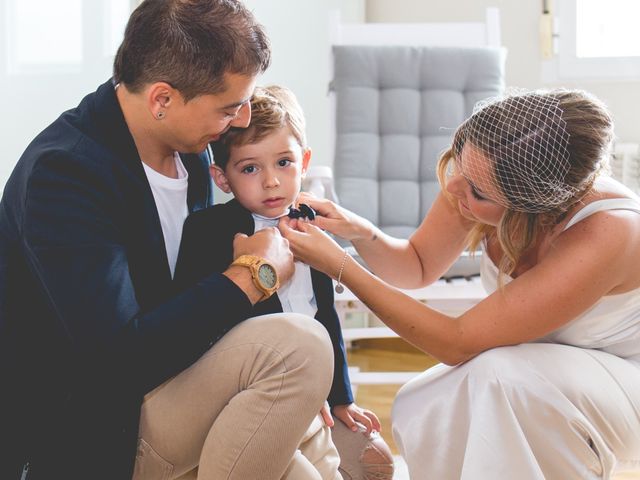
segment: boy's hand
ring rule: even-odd
[[[326,400],[320,412],[322,418],[326,426],[330,427],[334,427],[334,422],[332,417],[328,403],[327,404]]]
[[[359,430],[356,421],[364,426],[368,435],[373,431],[380,432],[381,428],[381,425],[377,416],[372,411],[359,407],[354,403],[346,405],[337,405],[333,407],[333,414],[345,424],[349,428],[354,432]]]

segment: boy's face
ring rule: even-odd
[[[224,171],[215,165],[211,168],[215,183],[226,193],[232,192],[239,203],[252,212],[270,218],[285,215],[300,191],[302,178],[307,169],[311,154],[309,149],[303,150],[288,127],[283,127],[270,133],[257,143],[231,147],[228,163]]]

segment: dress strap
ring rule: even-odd
[[[601,211],[616,210],[631,210],[640,213],[640,202],[632,198],[612,198],[595,201],[590,203],[578,211],[565,226],[564,230],[566,230],[575,224],[593,214]]]

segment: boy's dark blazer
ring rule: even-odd
[[[233,239],[236,233],[253,234],[255,226],[252,214],[233,198],[231,201],[198,211],[190,215],[185,222],[174,280],[178,289],[186,288],[205,278],[213,272],[224,272],[233,261]],[[331,337],[334,353],[334,373],[332,386],[328,400],[330,405],[343,405],[353,402],[340,323],[334,304],[333,283],[328,276],[311,268],[312,284],[318,309],[315,318],[323,324]],[[277,294],[266,300],[258,303],[254,307],[254,316],[283,311]]]
[[[81,101],[77,107],[61,115],[28,146],[7,182],[0,207],[0,480],[21,479],[25,464],[29,464],[28,480],[120,480],[131,479],[135,459],[140,411],[143,395],[195,362],[223,332],[252,315],[252,307],[243,291],[221,273],[214,274],[176,296],[156,205],[139,156],[116,97],[111,79]],[[189,175],[187,199],[189,211],[199,210],[213,203],[208,154],[181,156]]]

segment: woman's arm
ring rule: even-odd
[[[639,286],[640,278],[635,267],[640,260],[640,224],[636,214],[628,212],[600,212],[582,221],[559,236],[546,256],[535,266],[460,316],[454,318],[442,314],[392,288],[350,259],[346,261],[341,280],[359,298],[383,321],[398,334],[417,347],[445,363],[452,365],[463,362],[486,350],[497,346],[518,344],[539,338],[567,323],[588,309],[604,295]],[[295,223],[290,226],[302,230],[297,232],[283,223],[281,228],[295,255],[316,268],[336,278],[344,253],[338,245],[312,225]]]
[[[308,204],[319,213],[313,224],[352,243],[371,271],[387,282],[399,288],[418,288],[431,283],[440,278],[463,251],[465,239],[473,224],[462,217],[457,209],[440,193],[422,223],[409,239],[394,238],[384,233],[367,220],[325,199],[319,199],[302,193],[298,201]]]

